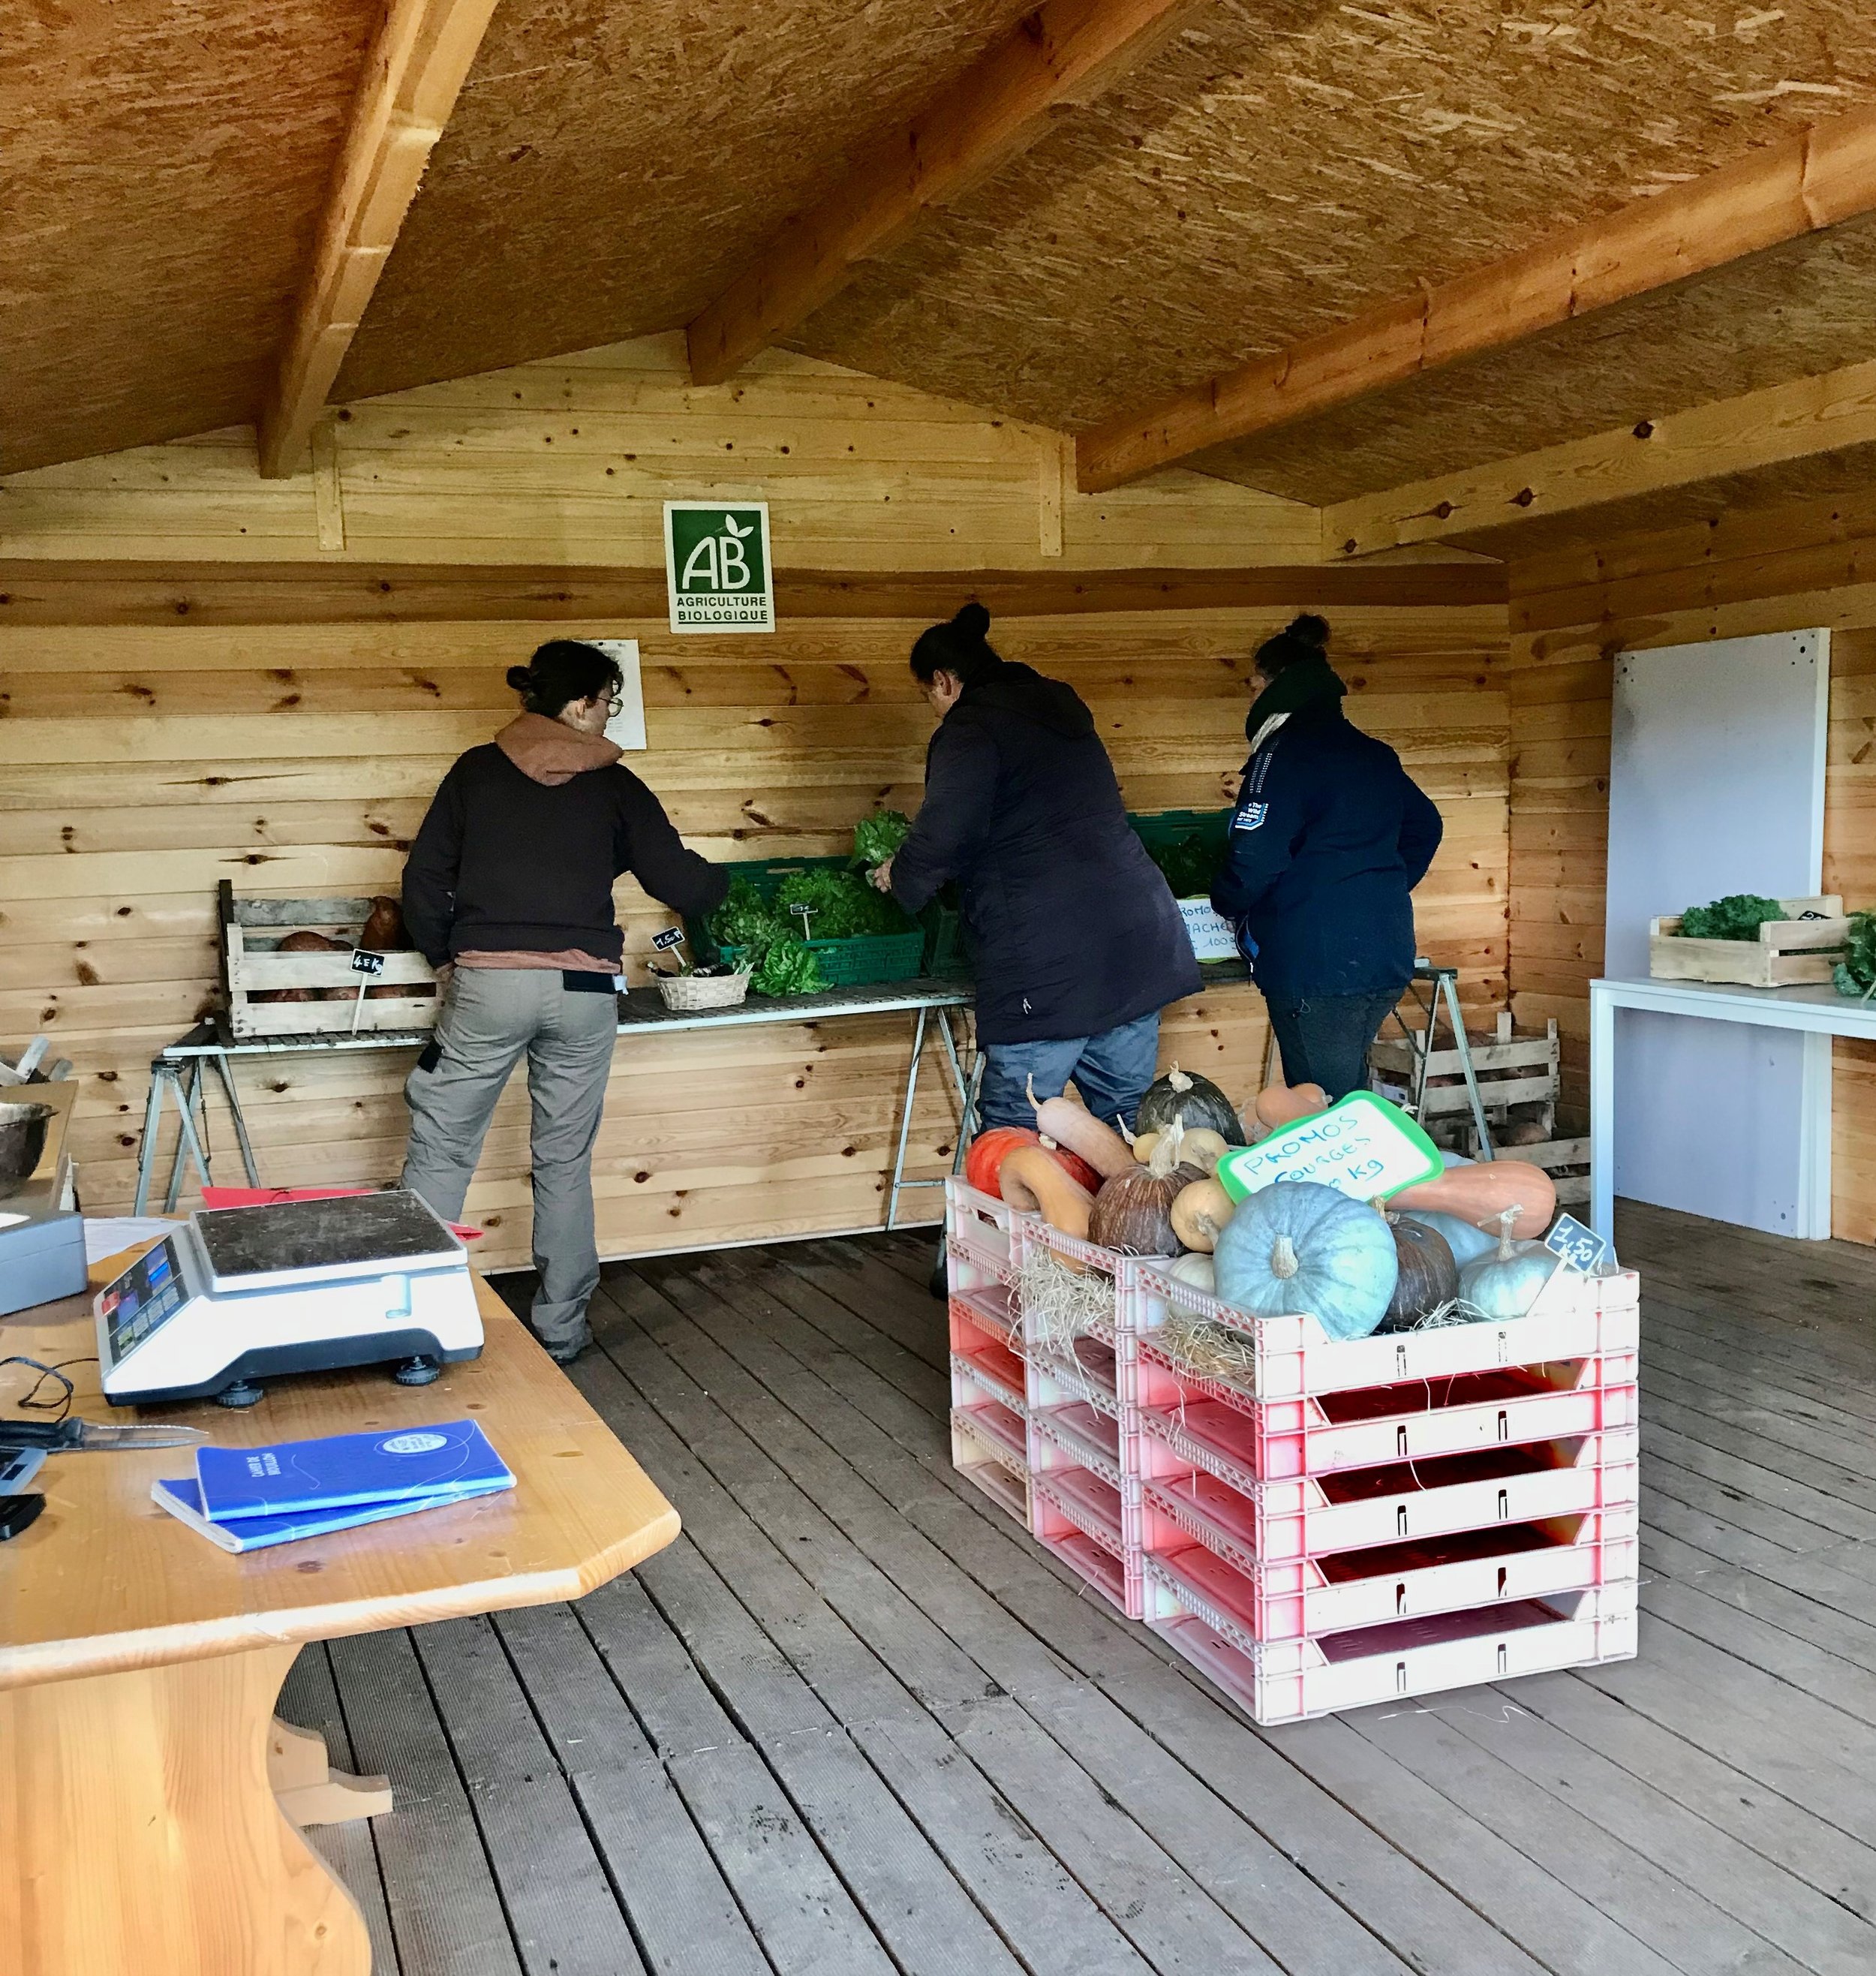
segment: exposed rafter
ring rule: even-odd
[[[431,153],[451,113],[497,0],[390,0],[366,65],[316,239],[313,261],[298,300],[276,381],[258,417],[260,471],[265,478],[287,478],[307,462],[312,431],[397,236]]]
[[[1057,112],[1092,100],[1164,43],[1194,0],[1048,0],[910,122],[871,147],[836,190],[773,238],[722,295],[689,324],[688,345],[693,377],[699,384],[719,382],[825,304],[851,279],[858,263],[890,250],[926,209],[958,197],[1038,140]]]
[[[1078,483],[1084,492],[1107,489],[1195,453],[1349,401],[1465,356],[1504,347],[1561,323],[1876,209],[1876,110],[1864,110],[1829,121],[1599,219],[1569,229],[1522,251],[1218,377],[1143,411],[1119,416],[1079,436],[1077,449]]]
[[[1344,501],[1324,510],[1324,552],[1332,558],[1354,557],[1404,545],[1448,540],[1778,465],[1823,453],[1876,442],[1876,361],[1654,418],[1500,461]]]

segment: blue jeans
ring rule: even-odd
[[[1137,1108],[1156,1073],[1160,1020],[1157,1012],[1098,1035],[1054,1041],[987,1045],[979,1102],[980,1128],[1034,1125],[1034,1115],[1027,1093],[1031,1079],[1038,1101],[1061,1095],[1071,1078],[1088,1110],[1111,1125],[1118,1117],[1131,1131]]]

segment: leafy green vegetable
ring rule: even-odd
[[[1149,855],[1165,877],[1175,898],[1209,894],[1222,858],[1216,844],[1196,835],[1170,844],[1147,846]]]
[[[1683,937],[1742,940],[1756,940],[1759,927],[1766,921],[1782,920],[1785,911],[1777,900],[1761,895],[1735,894],[1724,897],[1706,906],[1690,907],[1683,915],[1680,932]]]
[[[759,957],[774,941],[786,937],[791,930],[787,923],[747,878],[732,877],[726,900],[711,917],[710,930],[719,946],[748,949],[745,958]]]
[[[802,914],[797,908],[807,909],[808,938],[816,940],[900,933],[911,924],[900,908],[857,872],[821,868],[794,873],[783,881],[776,894],[775,907],[792,934],[801,933]]]
[[[759,996],[778,998],[806,995],[818,992],[826,986],[816,955],[798,939],[785,937],[774,940],[765,950],[752,974],[750,992]]]
[[[882,808],[861,820],[855,828],[853,861],[855,866],[870,871],[896,855],[910,832],[910,821],[901,812]]]
[[[1864,911],[1850,914],[1845,957],[1835,966],[1833,979],[1838,993],[1848,996],[1867,996],[1876,991],[1876,913]]]

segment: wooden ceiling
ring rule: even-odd
[[[344,400],[683,326],[720,300],[792,221],[840,203],[931,105],[969,106],[998,51],[1028,40],[1042,67],[1090,19],[1122,17],[1131,62],[1041,108],[1022,141],[841,273],[845,285],[782,338],[814,356],[1078,433],[1779,145],[1818,121],[1876,104],[1876,12],[1863,0],[1051,0],[1033,17],[1019,0],[500,0],[337,377]],[[0,464],[10,469],[253,418],[274,373],[383,0],[318,0],[263,13],[201,0],[0,0],[0,38],[25,51],[0,80],[0,123],[27,134],[4,165],[21,193],[0,201]],[[1222,476],[1331,509],[1876,357],[1876,218],[1854,218],[1186,459]],[[1495,554],[1637,516],[1654,526],[1771,496],[1833,493],[1867,474],[1868,455],[1825,431],[1811,455],[1703,473],[1562,513],[1473,512],[1442,537]]]

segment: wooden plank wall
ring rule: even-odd
[[[321,552],[311,485],[259,482],[235,470],[234,441],[171,448],[0,482],[7,557],[252,561],[263,527],[267,596],[154,621],[149,585],[104,581],[0,630],[0,1039],[49,1029],[85,1080],[77,1139],[87,1205],[120,1210],[129,1199],[150,1053],[195,1019],[213,987],[212,895],[221,877],[257,895],[395,890],[406,843],[447,763],[513,711],[502,673],[542,638],[578,629],[642,641],[650,749],[634,761],[698,848],[716,858],[834,852],[875,801],[915,807],[930,720],[904,664],[918,628],[891,581],[847,598],[840,615],[786,616],[788,554],[860,570],[954,571],[960,601],[973,558],[1038,573],[1035,604],[997,624],[1001,648],[1072,682],[1098,712],[1134,809],[1218,805],[1242,762],[1249,653],[1292,605],[1061,612],[1041,573],[1100,565],[1102,522],[1064,524],[1073,554],[1044,558],[1033,457],[1016,491],[981,484],[956,506],[920,446],[942,427],[962,476],[969,447],[955,409],[869,423],[885,389],[818,378],[815,414],[741,413],[728,387],[697,430],[663,410],[688,450],[650,486],[659,498],[697,492],[709,446],[767,444],[772,456],[745,488],[772,500],[785,621],[773,637],[672,639],[660,614],[535,615],[533,567],[556,562],[657,564],[656,502],[642,486],[620,497],[611,529],[548,483],[503,495],[509,467],[559,433],[528,402],[574,379],[643,450],[662,427],[630,407],[679,387],[662,373],[595,364],[545,366],[360,407],[351,421],[385,436],[370,466],[341,439],[345,548]],[[877,1224],[904,1076],[910,1023],[885,1019],[622,1045],[596,1166],[604,1248],[624,1253]],[[1421,895],[1423,944],[1464,966],[1469,996],[1489,1006],[1505,996],[1509,734],[1503,605],[1411,603],[1331,610],[1357,717],[1396,744],[1446,812],[1449,841]],[[402,1158],[405,1055],[282,1059],[239,1072],[265,1178],[281,1184],[389,1177]],[[334,601],[334,570],[390,560],[489,568],[473,616],[406,621]],[[1186,1004],[1169,1020],[1166,1052],[1247,1094],[1259,1079],[1265,1036],[1256,996],[1239,988]],[[1123,565],[1225,561],[1216,514],[1245,520],[1256,499],[1190,493],[1182,476],[1132,509]],[[499,1108],[468,1211],[488,1229],[491,1262],[527,1256],[526,1103],[518,1082]],[[826,403],[858,397],[842,414],[872,449],[857,478],[898,498],[860,495],[841,527]],[[956,1129],[933,1052],[913,1137],[917,1171],[942,1171]],[[663,914],[626,885],[619,895],[636,970]],[[818,497],[775,465],[818,446],[828,492]],[[382,502],[353,495],[393,453],[404,463]],[[1279,502],[1272,536],[1231,559],[1290,558]],[[436,393],[487,400],[421,423]],[[304,563],[304,615],[278,571]],[[555,416],[591,436],[587,400]]]
[[[1825,625],[1833,631],[1826,799],[1825,889],[1842,893],[1852,908],[1876,904],[1876,584],[1864,580],[1876,544],[1876,499],[1815,503],[1535,558],[1512,566],[1510,704],[1512,724],[1510,983],[1520,1020],[1556,1017],[1566,1039],[1565,1085],[1579,1108],[1587,1099],[1588,981],[1602,965],[1612,658],[1621,650]],[[1839,1041],[1835,1050],[1833,1226],[1841,1238],[1876,1243],[1876,1047]]]

